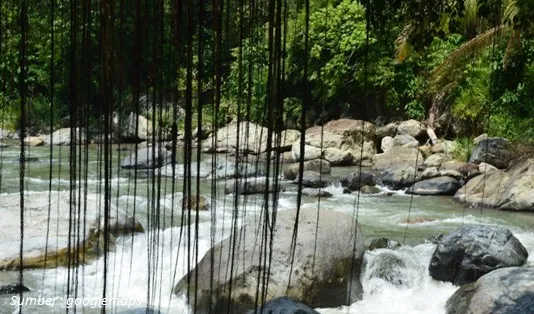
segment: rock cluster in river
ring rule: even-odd
[[[474,147],[468,162],[454,161],[453,154],[457,148],[455,142],[436,138],[424,123],[414,120],[391,123],[378,127],[367,121],[343,118],[305,129],[304,147],[301,147],[301,135],[299,131],[288,129],[278,133],[258,124],[246,121],[232,122],[211,134],[203,134],[196,143],[200,144],[204,152],[228,154],[230,158],[193,162],[190,168],[192,177],[209,178],[242,178],[265,175],[255,161],[278,157],[286,163],[282,170],[284,179],[296,182],[300,168],[300,160],[304,161],[304,187],[321,188],[332,182],[330,175],[332,166],[371,166],[377,182],[365,182],[366,176],[361,177],[363,181],[356,184],[354,177],[349,184],[340,182],[352,191],[361,190],[357,185],[366,186],[362,191],[369,192],[377,183],[392,189],[407,189],[408,193],[420,195],[455,195],[455,199],[473,206],[481,205],[505,209],[533,211],[534,207],[534,159],[527,159],[514,163],[515,149],[509,140],[481,135],[473,140]],[[123,158],[121,167],[131,169],[146,169],[146,175],[157,174],[179,178],[185,176],[185,166],[177,160],[173,163],[169,147],[154,147],[151,142],[139,145],[138,150]],[[129,113],[121,118],[114,116],[114,129],[119,139],[137,142],[144,140],[152,140],[153,128],[148,120],[142,116]],[[74,142],[86,142],[87,138],[80,128],[56,130],[52,135],[29,137],[25,139],[30,146],[51,144],[64,145]],[[260,188],[248,188],[244,190],[261,192]],[[8,136],[7,131],[2,131],[3,137]],[[306,193],[316,195],[322,193]]]

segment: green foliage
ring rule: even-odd
[[[310,18],[310,79],[314,85],[314,96],[323,102],[327,102],[351,90],[351,85],[356,87],[363,75],[362,70],[355,61],[357,57],[362,55],[366,40],[365,12],[363,7],[358,1],[343,0],[336,6],[330,4],[314,13]],[[368,44],[373,44],[376,40],[371,37]]]
[[[466,78],[459,88],[458,88],[456,100],[452,108],[452,113],[462,119],[479,120],[483,120],[487,113],[490,106],[490,83],[491,70],[487,62],[482,62],[478,61],[473,64],[470,64],[465,71],[465,76]]]
[[[230,66],[230,71],[223,83],[223,97],[221,105],[221,115],[233,118],[238,116],[243,117],[249,117],[250,121],[258,122],[262,121],[264,110],[266,103],[268,71],[268,49],[267,44],[263,38],[260,37],[255,39],[247,39],[243,41],[243,46],[232,49],[232,55],[233,60]],[[249,77],[249,70],[251,75]]]
[[[471,139],[467,137],[462,137],[454,140],[454,148],[451,153],[452,153],[452,157],[456,160],[464,162],[468,162],[474,145]]]

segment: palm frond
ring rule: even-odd
[[[451,80],[455,80],[455,75],[452,73],[456,73],[464,67],[466,61],[482,53],[486,49],[492,45],[492,43],[497,42],[497,39],[510,29],[508,25],[502,24],[493,28],[492,28],[468,41],[449,54],[445,60],[431,72],[430,82],[430,86],[433,91],[436,91],[451,83]]]
[[[503,3],[504,12],[503,15],[503,19],[502,24],[507,24],[513,27],[515,22],[515,17],[517,16],[519,9],[517,4],[517,0],[504,0]]]

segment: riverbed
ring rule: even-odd
[[[146,233],[119,237],[114,248],[108,255],[108,263],[106,297],[135,300],[137,307],[144,307],[148,303],[166,313],[190,313],[183,298],[172,294],[173,287],[187,272],[188,265],[194,265],[214,244],[228,236],[233,215],[237,208],[238,222],[256,217],[263,205],[261,196],[242,196],[236,197],[224,194],[225,180],[200,179],[199,193],[214,204],[214,211],[198,213],[198,236],[193,225],[182,226],[182,221],[193,222],[197,217],[182,217],[179,201],[182,195],[183,179],[159,178],[120,169],[119,161],[130,153],[113,146],[111,192],[113,209],[133,214],[134,206],[136,218],[145,226]],[[534,265],[534,214],[464,207],[449,197],[410,196],[401,191],[392,191],[382,188],[382,193],[371,195],[345,194],[339,185],[334,184],[325,188],[334,195],[328,199],[304,198],[302,210],[314,211],[326,208],[349,213],[360,222],[366,241],[383,236],[398,241],[403,245],[392,252],[404,260],[410,270],[405,275],[410,285],[393,285],[383,280],[367,276],[369,269],[365,269],[361,277],[364,290],[364,299],[351,305],[334,309],[316,309],[322,313],[445,313],[445,301],[458,288],[449,283],[435,281],[429,276],[427,267],[435,245],[426,240],[430,237],[469,224],[489,224],[509,228],[531,254],[526,264]],[[99,210],[102,197],[100,192],[104,185],[98,146],[88,146],[87,163],[83,154],[74,165],[69,162],[70,147],[32,147],[27,150],[25,176],[25,219],[37,229],[51,219],[67,216],[72,205],[70,187],[77,189],[84,200],[76,205]],[[102,296],[104,261],[102,257],[76,269],[59,268],[44,270],[24,270],[24,284],[32,290],[24,296],[60,298],[55,305],[31,305],[23,307],[26,313],[54,313],[64,312],[66,296],[97,300]],[[1,175],[0,186],[0,211],[4,226],[0,231],[0,259],[12,256],[19,251],[19,202],[20,148],[14,145],[0,150]],[[26,229],[28,240],[25,245],[39,248],[48,243],[50,250],[68,239],[64,229],[50,231],[52,242],[41,236],[32,235],[31,227]],[[290,189],[279,194],[278,210],[290,210],[296,207],[297,194]],[[11,296],[0,296],[0,313],[16,313],[16,307]],[[17,282],[18,271],[0,272],[0,285]],[[76,308],[78,313],[100,313],[99,306],[88,305]],[[332,177],[339,177],[356,168],[333,168]],[[382,249],[365,253],[368,266],[371,261]],[[194,250],[188,250],[188,236],[198,241]],[[120,312],[128,307],[122,304],[115,304],[108,308]],[[78,180],[71,180],[70,166],[76,166]],[[69,277],[71,282],[77,281],[77,289],[66,290]],[[158,224],[151,215],[156,207],[159,213]],[[211,159],[213,155],[202,155],[200,160]],[[198,257],[187,252],[198,250]],[[193,192],[196,188],[196,179],[193,179]],[[49,173],[52,164],[52,181]],[[215,181],[215,189],[210,188]],[[219,159],[227,158],[220,154]]]

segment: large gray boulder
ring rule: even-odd
[[[76,238],[80,241],[73,241],[67,231],[72,223],[72,217],[61,211],[48,212],[48,206],[42,206],[51,199],[53,208],[68,208],[71,204],[71,199],[68,191],[45,192],[33,192],[30,198],[25,199],[25,207],[31,214],[32,219],[25,220],[25,234],[22,263],[22,267],[26,269],[46,269],[60,267],[71,267],[72,252],[79,252],[80,263],[89,263],[98,259],[107,249],[112,250],[117,237],[136,232],[143,232],[144,228],[138,220],[116,207],[115,201],[111,206],[111,210],[105,222],[101,205],[104,201],[104,195],[90,193],[76,205],[84,209],[84,224],[88,227],[82,228]],[[5,235],[0,238],[0,246],[4,249],[0,250],[0,270],[15,270],[20,268],[20,236],[13,231],[12,223],[18,215],[14,208],[18,208],[19,196],[13,193],[15,195],[3,195],[2,221],[0,219],[0,229],[5,230]],[[104,242],[104,230],[106,225],[110,227],[107,230],[109,237],[106,246]],[[60,232],[49,232],[49,230],[57,230]],[[42,241],[48,237],[50,241]]]
[[[353,191],[360,190],[361,187],[366,186],[375,186],[379,181],[373,173],[365,171],[357,171],[351,173],[347,175],[341,179],[341,185],[348,188]]]
[[[448,176],[442,176],[421,181],[417,182],[405,192],[409,194],[424,195],[454,195],[461,186],[460,182],[456,179]]]
[[[405,188],[410,186],[414,184],[417,177],[417,173],[414,167],[408,166],[398,166],[396,167],[388,168],[382,172],[382,183],[386,186],[392,189],[396,190]]]
[[[164,149],[160,149],[149,147],[139,149],[135,152],[124,158],[121,163],[121,167],[127,169],[152,169],[159,168],[168,164],[171,163],[171,154]]]
[[[424,163],[424,159],[420,151],[416,148],[400,147],[393,147],[386,152],[379,154],[375,155],[373,159],[373,169],[378,170],[382,170],[393,167],[398,166],[408,166],[416,168]]]
[[[457,285],[461,285],[473,282],[485,274],[499,268],[523,265],[528,257],[528,253],[524,247],[516,237],[507,229],[495,226],[480,225],[463,227],[453,231],[442,239],[438,244],[432,256],[429,267],[430,274],[434,279],[442,281],[448,281]]]
[[[498,168],[502,169],[507,168],[510,164],[511,160],[515,157],[514,148],[512,144],[507,140],[503,138],[486,138],[488,139],[481,140],[472,151],[471,156],[469,161],[473,163],[479,163],[483,162],[488,163]]]
[[[476,282],[465,285],[460,288],[446,301],[446,314],[483,314],[487,313],[496,314],[519,314],[534,313],[534,267],[509,267],[496,270],[481,277]]]
[[[528,159],[518,163],[510,169],[506,171],[489,171],[470,180],[455,194],[455,199],[462,202],[482,206],[495,207],[500,209],[528,211],[534,211],[534,159]]]
[[[196,313],[229,313],[241,314],[254,309],[258,296],[266,295],[265,302],[278,297],[287,296],[313,307],[334,307],[352,303],[361,299],[362,291],[360,280],[360,270],[365,249],[363,237],[359,226],[351,215],[322,208],[318,218],[316,210],[301,210],[294,254],[293,267],[291,267],[291,244],[293,236],[293,227],[296,217],[296,210],[279,211],[273,229],[274,235],[268,234],[267,240],[262,238],[265,215],[261,216],[260,221],[252,219],[236,233],[210,249],[194,269],[181,279],[173,291],[181,296],[188,292],[187,278],[194,278],[198,275],[198,285],[190,287],[189,292],[197,291]],[[269,285],[258,284],[258,278],[268,278]],[[226,271],[218,271],[233,268],[232,276]],[[193,306],[194,298],[191,294],[189,305]],[[233,245],[233,239],[239,239],[238,244]]]
[[[331,166],[329,162],[325,160],[321,159],[314,159],[316,160],[305,161],[303,164],[303,171],[313,171],[318,172],[324,174],[329,174],[331,171]],[[283,173],[285,180],[293,180],[297,178],[299,171],[300,167],[300,163],[294,163],[289,165],[284,169]]]

